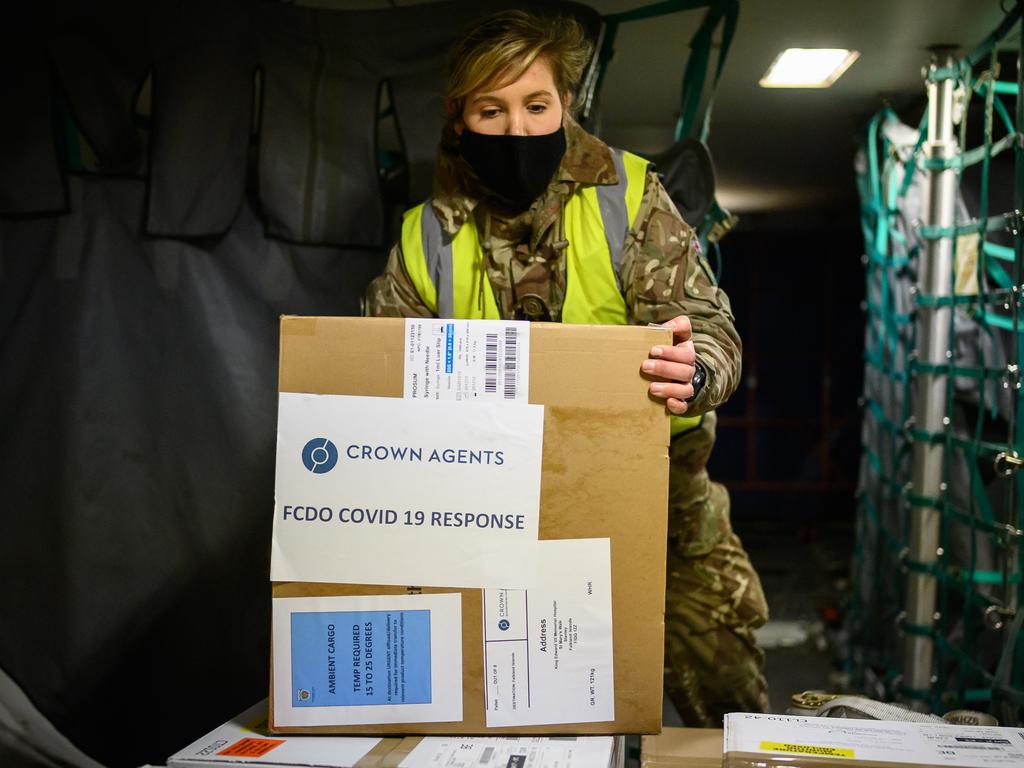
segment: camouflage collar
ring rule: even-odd
[[[565,127],[567,148],[559,167],[557,179],[549,188],[548,195],[553,190],[567,198],[577,187],[582,184],[599,185],[617,184],[618,178],[609,147],[574,122]],[[432,204],[448,235],[454,236],[480,202],[480,198],[472,192],[473,184],[467,182],[467,177],[472,175],[460,157],[455,160],[457,182],[445,186],[436,176]]]

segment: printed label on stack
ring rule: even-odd
[[[446,402],[280,392],[271,580],[462,587],[485,587],[499,584],[524,588],[532,586],[538,530],[544,406],[524,403]]]
[[[539,541],[537,586],[528,590],[486,589],[484,595],[484,631],[486,719],[488,727],[612,721],[614,717],[610,551],[609,539]]]
[[[404,397],[411,399],[511,402],[528,403],[529,363],[529,323],[524,321],[448,320],[410,318],[406,320],[406,329]]]
[[[764,765],[790,766],[795,758],[834,758],[879,766],[893,765],[954,766],[961,768],[1009,768],[1024,765],[1024,733],[1019,728],[953,725],[938,723],[877,721],[863,719],[823,718],[745,713],[730,713],[725,716],[725,752],[757,755],[756,761]],[[744,756],[741,762],[750,763]]]
[[[514,766],[521,768],[541,768],[547,766],[562,768],[592,768],[611,765],[615,739],[610,736],[576,737],[449,737],[424,737],[400,763],[399,768],[507,768]]]

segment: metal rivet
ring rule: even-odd
[[[995,630],[1000,630],[1004,627],[1006,618],[1015,616],[1014,612],[1010,611],[998,605],[989,605],[986,609],[983,615],[983,623],[989,628]]]

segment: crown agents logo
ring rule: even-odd
[[[307,470],[313,473],[318,474],[329,472],[336,465],[338,458],[338,452],[335,444],[326,438],[318,437],[307,442],[302,451],[302,461]]]

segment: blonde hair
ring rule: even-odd
[[[573,121],[570,106],[572,93],[579,83],[593,49],[579,23],[573,18],[565,16],[543,16],[520,10],[511,10],[488,15],[469,27],[451,49],[446,94],[448,110],[442,134],[439,160],[444,166],[457,154],[458,136],[454,129],[455,123],[461,120],[466,98],[476,92],[506,85],[516,81],[539,58],[545,59],[551,68],[553,78],[564,108],[564,120]]]
[[[519,9],[489,15],[468,28],[452,49],[449,56],[449,72],[446,97],[459,116],[466,97],[481,90],[504,86],[517,80],[540,57],[545,58],[551,67],[555,84],[564,103],[578,83],[591,54],[591,46],[578,22],[571,17],[561,16],[542,17]]]

